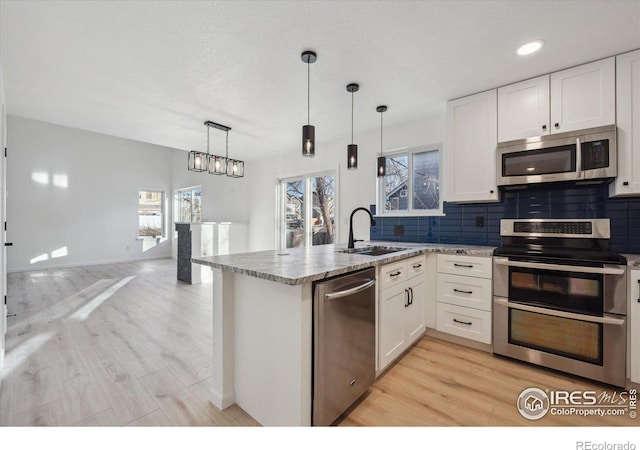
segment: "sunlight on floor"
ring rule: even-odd
[[[69,316],[70,319],[80,321],[86,320],[91,314],[96,309],[105,301],[111,297],[116,292],[130,281],[136,277],[134,276],[130,276],[123,279],[106,290],[87,303]]]

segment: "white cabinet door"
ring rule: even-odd
[[[632,382],[640,383],[640,270],[632,270],[629,277],[630,281],[629,309],[628,326],[630,328],[629,337],[629,354],[630,378]]]
[[[426,286],[424,276],[422,275],[411,280],[409,284],[409,298],[410,302],[405,309],[404,313],[405,317],[404,321],[405,337],[408,345],[414,342],[423,334],[425,327],[425,319],[424,310],[426,290]]]
[[[611,185],[611,196],[640,195],[640,50],[619,55],[616,59],[617,121],[617,143],[618,153],[617,178]]]
[[[549,134],[549,74],[539,77],[498,88],[498,142],[502,142]]]
[[[408,293],[406,284],[402,284],[380,291],[379,332],[379,358],[380,370],[385,367],[405,350],[407,346],[404,330],[404,314],[405,306],[408,301]]]
[[[498,190],[496,184],[496,172],[495,153],[497,142],[497,89],[450,101],[447,106],[447,139],[443,155],[444,161],[444,181],[446,194],[444,200],[452,202],[477,202],[498,201]]]
[[[616,123],[615,110],[615,57],[605,59],[550,74],[550,118],[551,132],[563,132],[612,124]]]

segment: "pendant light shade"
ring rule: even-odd
[[[381,118],[380,137],[380,155],[377,159],[377,177],[384,177],[386,174],[386,157],[383,156],[383,113],[387,110],[387,106],[382,105],[377,107],[376,111],[382,114],[380,116]]]
[[[227,170],[227,160],[225,157],[218,155],[209,155],[209,174],[221,175],[226,174]]]
[[[308,121],[307,125],[304,125],[302,129],[302,156],[311,157],[315,156],[315,130],[314,126],[310,124],[310,64],[314,63],[317,59],[316,53],[312,51],[306,51],[301,54],[302,61],[306,63],[308,68],[307,98],[308,108]]]
[[[312,157],[315,155],[315,127],[312,125],[304,125],[302,133],[302,152],[303,156]]]
[[[347,150],[347,169],[352,170],[357,169],[358,161],[358,147],[353,142],[353,116],[354,104],[353,100],[354,98],[353,94],[359,90],[359,84],[352,83],[346,86],[347,91],[351,93],[352,100],[351,111],[351,144],[348,145]]]
[[[207,171],[208,165],[208,154],[194,150],[189,152],[188,157],[188,170],[198,172],[203,172]]]
[[[227,162],[227,176],[235,178],[240,178],[244,176],[244,162],[240,160],[230,159]]]

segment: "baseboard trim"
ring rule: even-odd
[[[165,259],[177,259],[171,255],[167,255],[165,256],[155,256],[134,258],[128,259],[112,260],[92,261],[67,264],[52,265],[33,267],[27,267],[11,268],[7,269],[7,273],[15,273],[39,271],[45,270],[56,269],[101,265],[135,262]]]
[[[490,353],[493,353],[493,348],[491,344],[487,344],[475,341],[465,338],[453,335],[435,330],[436,329],[427,328],[424,335],[436,338],[442,340],[461,345],[469,347]]]

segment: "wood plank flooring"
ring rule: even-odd
[[[535,421],[524,418],[518,411],[516,405],[520,393],[527,388],[536,387],[545,391],[596,391],[598,396],[603,392],[620,394],[625,390],[523,363],[464,346],[425,336],[413,347],[373,385],[368,394],[339,423],[343,426],[464,426],[478,427],[515,426],[640,426],[640,419],[628,416],[607,416],[553,415],[549,413]],[[628,382],[627,388],[640,389],[639,385]]]
[[[211,284],[191,285],[176,281],[175,260],[166,259],[141,262],[17,273],[8,275],[9,311],[17,316],[9,318],[5,364],[0,392],[0,426],[254,426],[258,423],[236,405],[222,412],[208,402],[207,395],[212,353],[211,332]]]
[[[207,401],[211,354],[211,285],[207,283],[193,286],[176,281],[175,260],[169,259],[9,274],[9,310],[15,317],[9,318],[5,364],[0,392],[0,426],[127,426],[131,427],[168,426],[252,426],[259,425],[237,405],[221,412]],[[338,425],[347,427],[452,426],[637,426],[638,422],[627,417],[546,416],[536,422],[520,417],[515,405],[518,396],[524,388],[610,391],[611,387],[564,375],[429,337],[425,337],[377,381],[367,394]]]

